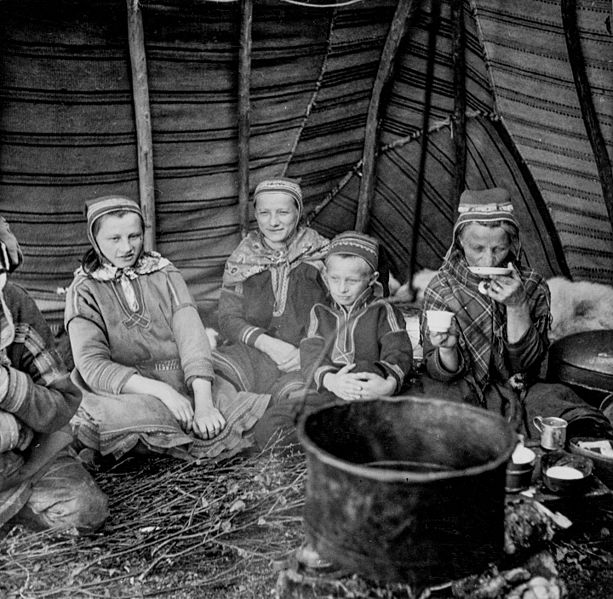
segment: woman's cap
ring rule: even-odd
[[[138,214],[142,222],[143,218],[141,208],[137,202],[129,198],[121,196],[104,196],[86,201],[85,206],[85,211],[87,219],[87,225],[88,237],[93,246],[97,249],[93,233],[93,227],[95,222],[103,216],[117,212],[123,211],[132,212]]]
[[[256,187],[253,195],[254,203],[257,201],[258,196],[268,192],[284,193],[294,200],[300,213],[302,213],[303,207],[303,202],[302,191],[298,181],[293,179],[282,177],[279,178],[263,180]]]
[[[515,217],[509,192],[503,188],[495,188],[480,190],[465,190],[461,195],[458,209],[459,215],[455,228],[462,223],[469,222],[506,221],[512,223],[519,229],[519,223]]]
[[[94,221],[106,214],[119,211],[129,211],[137,213],[142,217],[142,212],[139,204],[135,201],[129,198],[121,196],[105,196],[86,201],[85,206],[86,217],[89,223]]]
[[[328,247],[327,256],[337,254],[341,254],[355,256],[362,258],[375,273],[378,269],[379,249],[379,241],[376,239],[365,234],[355,231],[346,231],[335,236],[331,241]]]

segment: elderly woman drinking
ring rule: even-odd
[[[424,377],[424,389],[428,395],[457,399],[498,411],[529,435],[535,433],[532,423],[533,416],[557,416],[568,420],[568,437],[583,435],[602,436],[611,434],[611,424],[602,413],[586,404],[570,389],[562,385],[538,382],[539,372],[548,350],[548,330],[550,322],[549,291],[543,278],[533,270],[521,267],[520,258],[519,223],[514,213],[508,192],[500,188],[478,191],[465,191],[460,198],[459,216],[453,230],[453,241],[442,266],[425,291],[423,311],[444,311],[453,313],[451,328],[440,333],[430,329],[425,317],[422,322],[422,335],[424,342],[424,355],[428,377]]]
[[[238,392],[228,383],[214,376],[209,342],[193,300],[181,275],[171,262],[157,253],[143,250],[143,220],[139,205],[127,198],[112,195],[87,202],[88,236],[92,247],[86,254],[68,291],[65,318],[76,366],[72,379],[83,392],[83,401],[72,422],[74,434],[81,443],[104,455],[120,456],[129,451],[168,453],[180,458],[228,456],[250,445],[249,431],[266,409],[269,399],[267,395]]]
[[[255,216],[258,228],[247,235],[227,260],[219,302],[219,325],[221,334],[230,344],[222,345],[215,355],[215,369],[239,389],[263,393],[269,393],[276,382],[286,373],[297,371],[300,367],[299,342],[305,335],[311,307],[326,297],[326,287],[321,275],[328,240],[312,229],[299,225],[303,209],[301,188],[296,181],[284,178],[261,181],[254,191]]]

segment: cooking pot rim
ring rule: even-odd
[[[478,407],[436,398],[426,399],[409,395],[386,397],[359,401],[359,403],[401,403],[408,400],[418,403],[461,406],[462,410],[471,411],[500,424],[507,441],[507,446],[498,457],[483,464],[459,470],[426,473],[402,471],[383,468],[374,468],[349,462],[339,458],[315,444],[306,434],[305,426],[308,419],[321,411],[339,406],[346,406],[348,402],[340,401],[326,405],[300,419],[298,425],[298,437],[308,456],[316,458],[323,463],[351,474],[385,482],[426,482],[448,480],[462,477],[471,476],[494,470],[509,461],[512,453],[519,439],[507,421],[501,416]]]

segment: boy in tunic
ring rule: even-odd
[[[379,244],[373,237],[353,231],[338,234],[331,242],[325,260],[325,278],[329,291],[327,303],[316,303],[311,310],[307,336],[300,343],[301,372],[303,387],[298,391],[273,396],[272,406],[253,430],[259,447],[265,446],[275,435],[290,432],[283,437],[283,445],[295,443],[292,428],[300,414],[338,400],[355,401],[399,394],[412,367],[412,348],[403,317],[397,308],[382,299],[377,279]]]

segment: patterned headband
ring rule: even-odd
[[[459,216],[454,227],[454,234],[460,225],[470,222],[505,221],[512,224],[519,230],[519,222],[515,216],[509,192],[505,189],[501,188],[492,188],[483,190],[467,190],[462,193],[458,209]]]
[[[135,201],[122,196],[105,196],[86,201],[85,210],[87,218],[87,227],[88,237],[93,247],[98,251],[98,248],[93,233],[94,224],[100,217],[116,212],[125,211],[137,213],[143,222],[142,212],[139,204]]]
[[[254,202],[255,203],[260,195],[271,192],[283,193],[291,197],[296,204],[301,214],[304,206],[303,205],[302,191],[298,182],[292,178],[280,178],[265,180],[258,184],[253,194]]]
[[[345,254],[360,257],[369,265],[373,272],[378,271],[379,247],[379,241],[365,234],[355,231],[346,231],[335,236],[330,243],[327,254],[327,256],[335,254]]]

